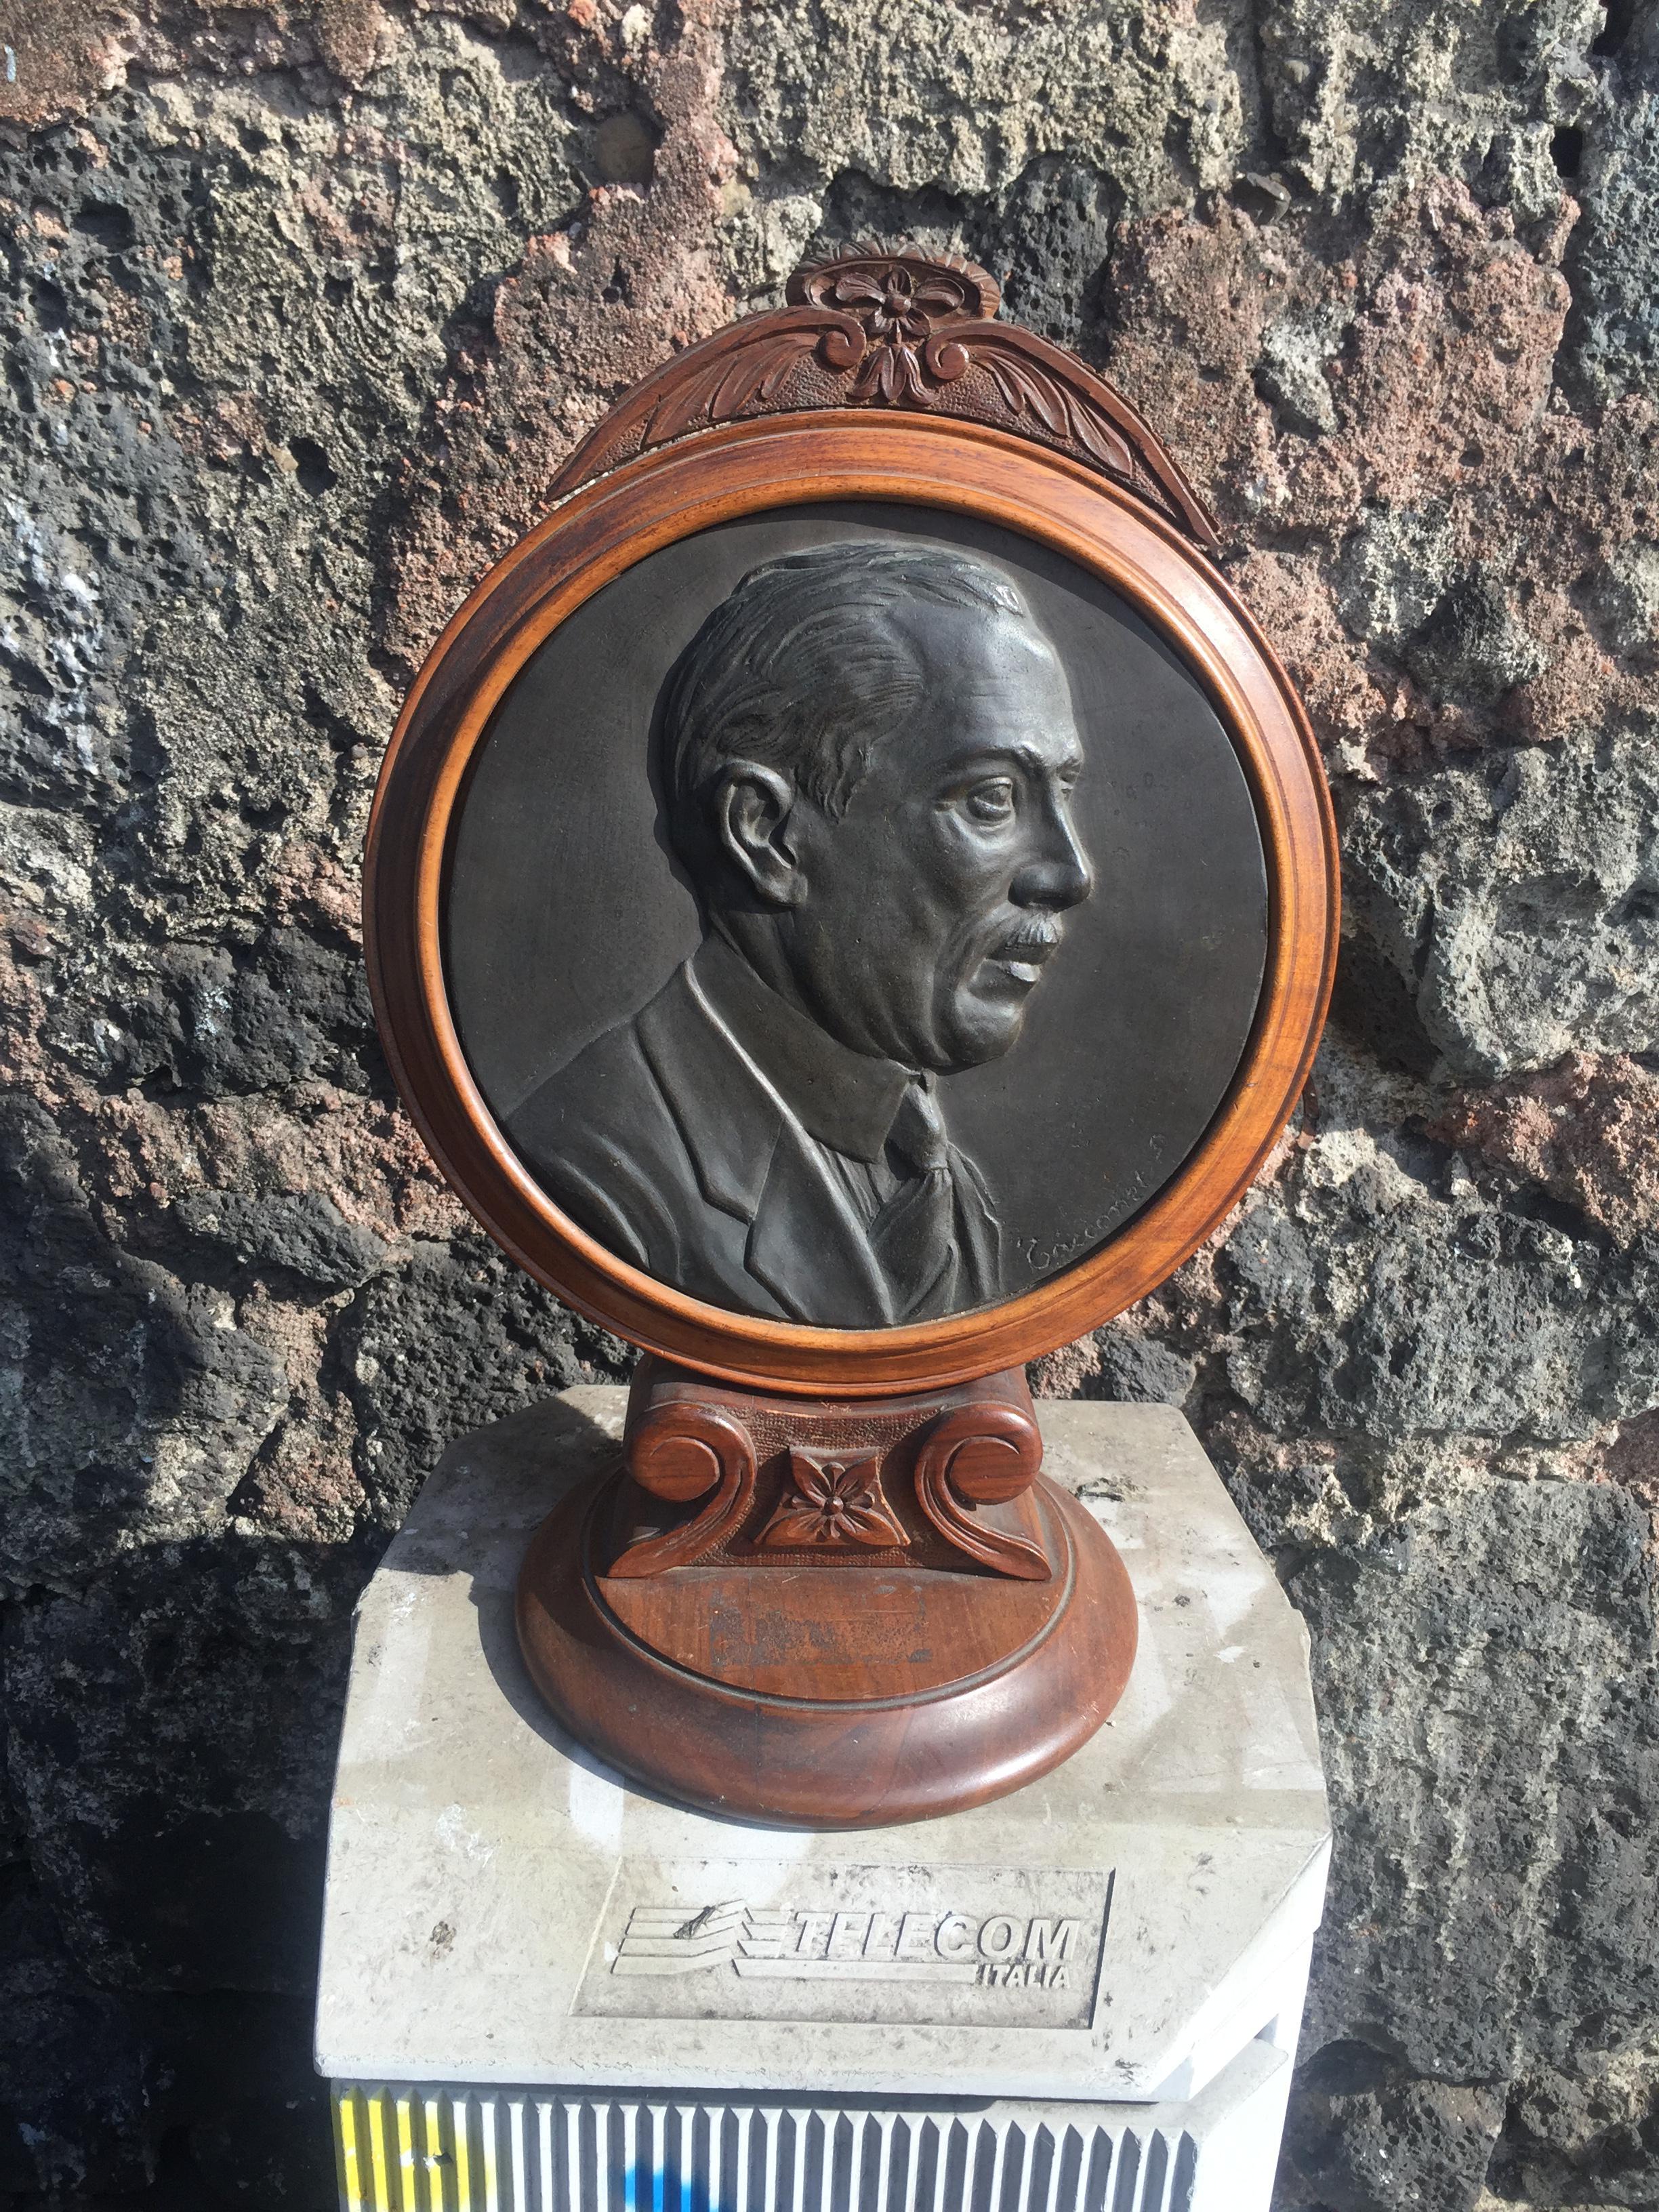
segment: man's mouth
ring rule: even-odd
[[[989,955],[990,962],[1022,986],[1033,986],[1040,980],[1043,966],[1059,946],[1062,933],[1060,923],[1053,918],[1031,916],[1009,933]]]

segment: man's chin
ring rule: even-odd
[[[1002,1000],[990,1000],[975,993],[964,994],[964,1001],[953,1010],[956,1017],[944,1042],[949,1065],[939,1066],[939,1073],[957,1073],[1003,1057],[1018,1042],[1023,1027],[1025,1010],[1024,994],[1015,1005]]]

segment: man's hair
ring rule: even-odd
[[[919,602],[1030,621],[1030,611],[1011,581],[985,562],[946,548],[851,541],[819,546],[764,563],[749,572],[703,623],[670,673],[658,726],[662,784],[670,841],[700,885],[711,857],[710,801],[724,766],[736,758],[752,761],[778,772],[834,819],[844,811],[875,750],[927,697],[929,675],[907,615]]]

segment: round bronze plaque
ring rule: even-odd
[[[947,413],[805,410],[696,429],[583,483],[485,580],[453,622],[412,689],[386,763],[371,825],[366,898],[371,980],[396,1080],[445,1174],[508,1255],[575,1309],[668,1359],[744,1384],[855,1397],[942,1385],[1021,1363],[1106,1321],[1159,1284],[1224,1218],[1273,1145],[1304,1081],[1322,1018],[1336,937],[1335,839],[1313,739],[1288,678],[1191,529],[1058,446]]]

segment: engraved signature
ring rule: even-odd
[[[1145,1171],[1137,1170],[1121,1184],[1111,1205],[1074,1233],[1046,1243],[1038,1237],[1023,1237],[1014,1240],[1021,1257],[1033,1272],[1044,1273],[1062,1265],[1103,1237],[1122,1218],[1136,1200],[1149,1189],[1149,1179]]]

